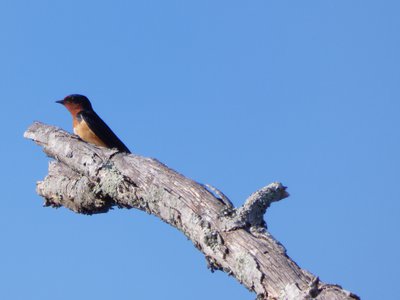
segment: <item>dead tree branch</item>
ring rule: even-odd
[[[247,288],[257,294],[257,299],[359,299],[356,295],[344,290],[339,286],[324,283],[307,271],[302,269],[287,256],[285,248],[266,231],[263,216],[271,203],[282,199],[288,196],[283,185],[279,183],[273,183],[257,191],[247,199],[242,207],[236,209],[224,194],[211,186],[205,186],[185,177],[156,160],[132,154],[128,155],[112,150],[98,147],[88,144],[58,128],[35,122],[25,133],[25,137],[33,140],[42,147],[45,153],[56,160],[49,164],[49,173],[44,180],[37,183],[37,193],[45,199],[45,206],[59,207],[63,206],[77,213],[87,214],[104,213],[114,206],[122,208],[136,208],[154,215],[183,232],[205,256],[211,270],[221,270],[234,277]]]

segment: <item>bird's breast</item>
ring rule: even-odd
[[[89,143],[104,147],[107,147],[107,145],[93,132],[83,118],[74,118],[73,125],[73,130],[76,135],[77,135],[83,140]]]

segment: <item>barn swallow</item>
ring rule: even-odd
[[[74,94],[67,96],[62,100],[55,101],[65,106],[71,114],[73,119],[73,132],[85,141],[100,146],[110,148],[116,148],[122,152],[131,153],[129,149],[124,144],[114,133],[109,127],[96,113],[93,109],[89,99],[85,96],[77,94]]]

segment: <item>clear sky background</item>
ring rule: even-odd
[[[266,214],[271,233],[283,243],[294,260],[326,282],[339,284],[366,299],[397,299],[400,244],[399,158],[400,66],[400,1],[339,0],[314,1],[173,1],[33,1],[1,0],[0,5],[0,100],[2,112],[1,173],[2,207],[0,213],[0,299],[26,300],[115,299],[255,299],[254,295],[224,273],[207,271],[205,259],[180,232],[144,212],[119,210],[90,217],[75,214],[65,209],[42,208],[42,200],[35,192],[35,182],[46,176],[48,159],[35,144],[22,138],[22,134],[35,119],[71,131],[71,119],[66,110],[53,102],[73,92],[88,95],[98,113],[136,154],[157,158],[172,168],[197,181],[214,185],[226,193],[236,205],[241,205],[248,195],[270,182],[281,181],[292,196],[274,205]]]

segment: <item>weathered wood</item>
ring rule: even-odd
[[[288,196],[283,186],[279,183],[273,183],[250,196],[242,208],[235,209],[225,195],[214,188],[205,186],[185,177],[156,160],[132,154],[129,155],[88,144],[58,128],[35,122],[25,133],[25,137],[33,140],[42,147],[46,154],[57,159],[49,164],[49,173],[43,181],[37,183],[37,193],[45,198],[45,206],[63,206],[77,213],[90,214],[107,212],[113,206],[124,208],[136,208],[154,215],[183,232],[205,256],[212,271],[221,270],[233,276],[248,289],[255,292],[258,299],[358,299],[358,297],[344,290],[340,286],[325,284],[306,270],[302,269],[287,256],[285,248],[270,235],[264,226],[263,215],[271,202],[278,201]]]

